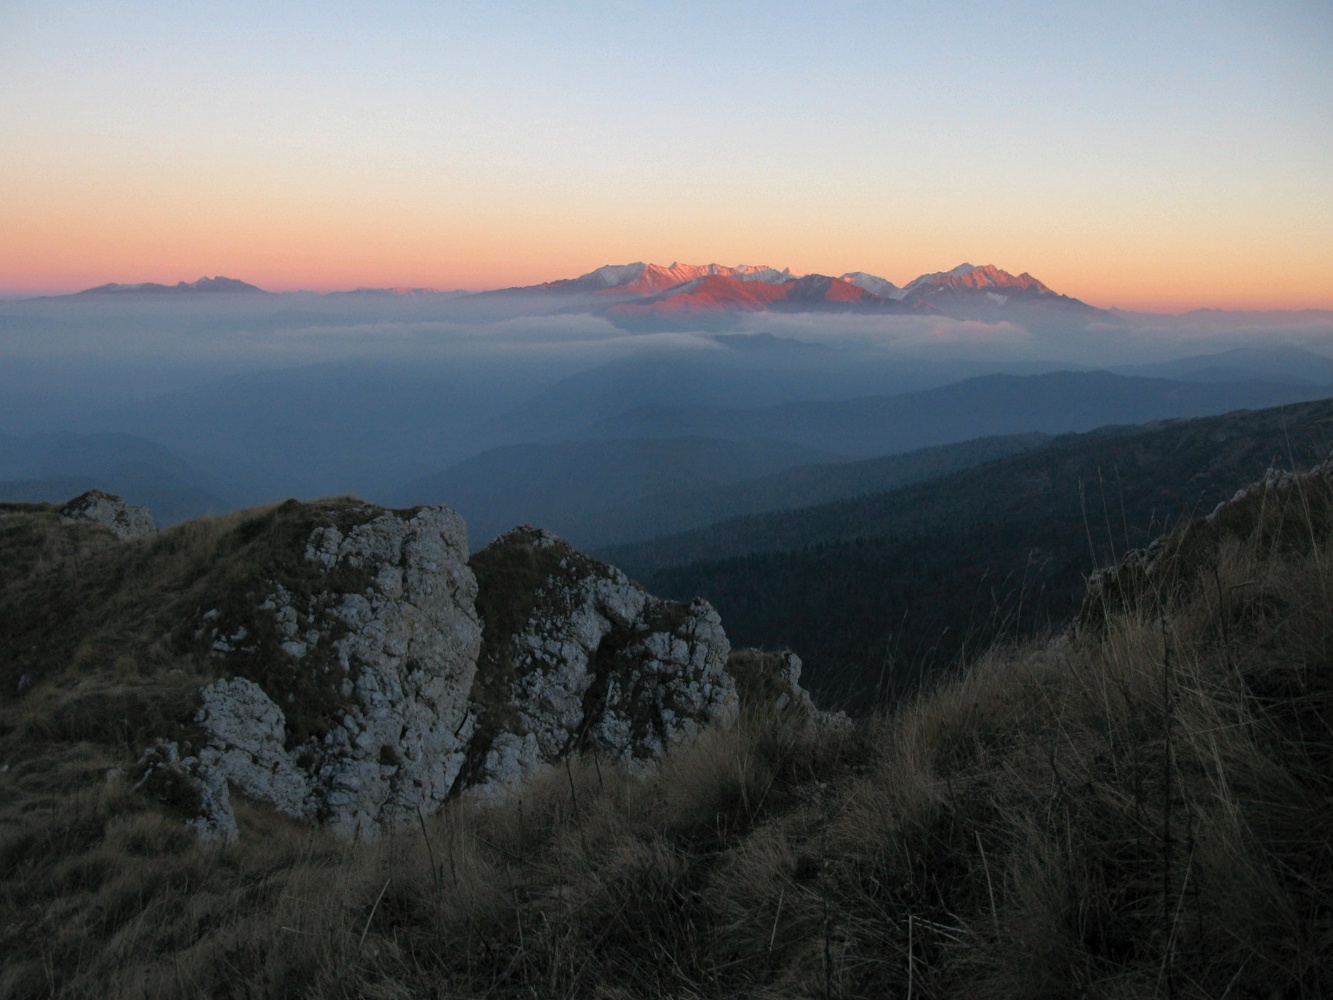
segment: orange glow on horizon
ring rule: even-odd
[[[417,203],[362,204],[342,214],[330,214],[320,198],[303,205],[255,199],[222,212],[213,204],[199,205],[182,189],[169,199],[107,199],[94,210],[77,211],[89,194],[52,185],[42,195],[30,190],[0,207],[0,296],[71,293],[106,283],[175,282],[220,275],[247,281],[267,290],[328,292],[366,287],[413,287],[479,291],[576,277],[600,266],[634,261],[763,265],[831,275],[863,270],[902,285],[924,272],[950,269],[963,262],[994,265],[1017,275],[1025,270],[1054,290],[1101,308],[1176,313],[1202,308],[1238,310],[1333,309],[1333,260],[1297,245],[1280,257],[1240,244],[1226,265],[1165,241],[1148,248],[1124,237],[1115,242],[1098,233],[1099,254],[1042,232],[1005,240],[987,231],[974,244],[961,229],[930,241],[904,238],[905,249],[886,254],[881,243],[849,238],[843,226],[785,232],[733,216],[716,220],[716,231],[745,232],[744,237],[698,239],[687,223],[646,229],[655,235],[645,241],[623,218],[582,219],[576,211],[550,209],[543,215],[456,206],[424,209]]]
[[[435,270],[387,267],[351,267],[325,271],[313,268],[276,270],[261,266],[247,266],[244,257],[223,265],[194,262],[181,265],[162,263],[133,267],[87,261],[76,267],[56,270],[6,268],[0,283],[0,298],[69,294],[108,283],[158,283],[168,285],[200,278],[222,276],[242,280],[268,291],[328,293],[362,288],[413,289],[475,292],[532,285],[578,276],[603,265],[578,265],[564,269],[536,264],[523,268],[507,269],[457,266]],[[1041,274],[1034,274],[1056,291],[1102,309],[1165,314],[1178,314],[1200,309],[1239,311],[1278,311],[1333,310],[1333,294],[1314,295],[1297,291],[1261,290],[1222,286],[1213,293],[1193,285],[1174,292],[1165,288],[1115,286],[1100,290],[1046,281]],[[898,278],[895,283],[902,284],[912,278]],[[609,260],[602,263],[629,263]],[[845,273],[831,268],[829,273]]]
[[[174,282],[226,275],[276,292],[401,286],[478,290],[543,283],[630,261],[769,265],[809,274],[863,270],[898,284],[966,262],[1032,275],[1054,290],[1103,308],[1180,312],[1195,309],[1333,309],[1333,195],[1327,166],[1333,143],[1329,4],[1306,4],[1284,12],[1253,4],[1204,20],[1185,4],[1155,12],[1150,24],[1095,5],[1074,5],[1057,30],[1033,33],[1022,18],[944,18],[930,5],[861,5],[856,32],[809,5],[780,3],[741,37],[706,30],[703,8],[663,20],[650,7],[607,14],[587,4],[505,12],[474,5],[427,5],[384,15],[369,32],[350,9],[314,20],[276,5],[241,4],[222,22],[197,5],[132,4],[67,14],[40,4],[0,5],[0,74],[8,99],[0,105],[0,295],[72,292],[110,282]],[[1022,96],[1022,114],[979,114],[978,88]],[[918,41],[885,60],[883,37]],[[1248,66],[1250,86],[1233,88],[1236,66]]]
[[[128,150],[102,156],[95,171],[81,165],[78,149],[21,145],[0,177],[9,184],[0,209],[0,294],[72,292],[110,282],[170,284],[223,274],[272,291],[329,291],[391,286],[484,290],[576,277],[600,266],[634,261],[764,265],[832,276],[860,269],[901,285],[923,273],[950,269],[965,261],[1033,275],[1052,289],[1101,308],[1177,312],[1193,309],[1333,309],[1333,266],[1320,216],[1274,221],[1258,212],[1206,228],[1193,217],[1153,229],[1151,218],[1118,216],[1115,206],[1055,203],[1036,214],[1022,198],[946,215],[938,202],[896,212],[891,232],[839,197],[820,195],[777,212],[766,193],[699,187],[674,178],[650,201],[638,191],[598,190],[559,175],[520,185],[502,175],[441,187],[428,174],[405,171],[388,182],[354,163],[315,173],[302,161],[280,175],[260,157],[214,163],[195,153],[146,166]]]
[[[431,262],[396,259],[290,262],[278,248],[213,255],[146,254],[134,263],[126,262],[124,241],[100,254],[88,245],[75,261],[62,252],[28,253],[22,262],[11,262],[0,252],[0,297],[67,294],[108,283],[158,283],[170,285],[203,277],[225,276],[245,281],[271,292],[333,292],[364,288],[426,288],[442,291],[481,291],[529,285],[576,277],[600,266],[649,259],[642,255],[585,259],[564,267],[529,255],[508,262],[480,257],[453,261],[441,253]],[[1316,294],[1293,283],[1204,281],[1197,275],[1162,276],[1151,273],[1138,282],[1130,274],[1115,282],[1079,281],[1077,275],[1053,277],[1034,267],[996,265],[1015,274],[1027,270],[1054,290],[1103,309],[1172,314],[1201,309],[1248,311],[1283,310],[1333,310],[1333,291]],[[847,268],[797,267],[779,259],[691,259],[681,255],[652,263],[762,263],[799,272],[834,275],[856,270],[877,274],[901,285],[918,276],[886,273],[864,265]]]

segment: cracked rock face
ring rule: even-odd
[[[457,778],[475,722],[468,703],[482,631],[475,609],[476,581],[468,566],[465,526],[457,515],[441,506],[400,513],[358,504],[340,509],[309,529],[297,566],[271,581],[248,626],[214,610],[203,613],[197,634],[220,664],[236,673],[204,687],[198,717],[206,742],[188,765],[223,775],[236,791],[271,803],[287,815],[320,823],[348,837],[366,836],[438,808]]]
[[[654,759],[675,741],[695,735],[709,722],[734,717],[739,706],[735,683],[725,669],[730,647],[715,609],[700,599],[688,605],[659,600],[629,581],[621,571],[580,554],[548,532],[522,526],[498,538],[474,558],[484,590],[499,590],[506,573],[520,567],[529,587],[517,607],[494,612],[488,621],[483,670],[493,681],[482,694],[483,730],[503,729],[473,755],[477,765],[470,782],[482,795],[515,785],[535,768],[584,748],[631,763]],[[491,603],[519,594],[491,594]],[[509,725],[499,726],[492,720],[503,714]]]
[[[150,512],[146,508],[127,504],[122,498],[97,490],[91,490],[70,501],[60,508],[59,515],[66,521],[85,520],[103,524],[118,538],[123,540],[154,533],[156,527]]]

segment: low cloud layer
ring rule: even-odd
[[[964,348],[969,356],[994,353],[1009,356],[1016,352],[1028,352],[1036,343],[1031,331],[1009,322],[993,323],[933,316],[867,316],[809,313],[805,314],[747,314],[738,327],[745,332],[763,332],[813,343],[886,351],[905,350],[920,353],[941,348]]]
[[[1245,347],[1268,349],[1286,344],[1333,355],[1333,313],[1235,313],[1204,311],[1178,316],[1127,314],[1112,322],[1033,329],[1014,322],[988,322],[933,316],[878,316],[831,313],[747,313],[682,322],[683,329],[638,333],[560,298],[465,299],[376,296],[366,298],[296,295],[240,298],[104,300],[85,298],[0,303],[0,427],[23,427],[117,401],[142,399],[242,373],[317,365],[398,366],[445,380],[482,383],[518,397],[604,364],[679,352],[704,358],[737,346],[727,337],[768,335],[781,343],[823,350],[817,365],[825,378],[818,393],[831,392],[828,376],[843,364],[852,383],[865,364],[957,365],[969,373],[1026,365],[1097,367],[1142,364]],[[794,348],[784,362],[798,371],[807,360]]]

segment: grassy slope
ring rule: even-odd
[[[843,997],[1321,997],[1333,990],[1333,629],[1333,489],[1309,485],[1253,495],[1213,526],[1188,535],[1167,572],[1091,614],[1080,635],[990,651],[968,674],[888,718],[843,733],[754,716],[671,756],[656,775],[634,777],[584,759],[534,782],[515,803],[489,809],[465,802],[375,845],[340,845],[242,803],[242,843],[212,852],[194,846],[178,824],[129,787],[123,753],[72,741],[36,752],[12,740],[14,712],[34,710],[6,694],[0,705],[0,996],[60,996]]]

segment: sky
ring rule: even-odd
[[[542,282],[634,260],[765,264],[830,275],[861,269],[899,283],[967,261],[1033,274],[1053,288],[1099,306],[1170,311],[1198,308],[1333,308],[1333,5],[1324,0],[992,3],[609,2],[187,3],[0,0],[0,294],[67,292],[106,282],[169,281],[224,274],[276,290],[401,286],[480,289]]]

